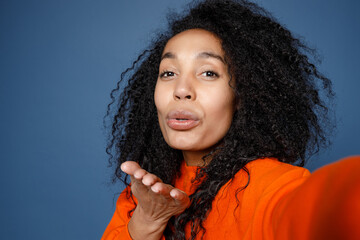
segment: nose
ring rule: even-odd
[[[173,95],[175,101],[176,100],[195,100],[196,96],[195,91],[193,84],[193,80],[190,76],[186,76],[188,77],[179,78],[176,83]]]

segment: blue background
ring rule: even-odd
[[[0,207],[0,239],[99,239],[113,214],[116,195],[123,187],[119,184],[115,186],[109,184],[111,172],[107,167],[107,157],[105,153],[106,136],[102,124],[111,89],[115,87],[121,73],[147,45],[150,39],[157,36],[153,33],[165,27],[167,8],[180,9],[187,1],[166,0],[158,1],[128,1],[112,0],[102,1],[78,0],[74,1],[34,0],[0,0],[0,158],[1,162],[0,173],[1,186]],[[258,2],[272,13],[298,36],[302,37],[311,47],[315,47],[324,59],[319,69],[333,81],[336,93],[338,128],[331,148],[314,157],[307,167],[312,170],[345,156],[359,153],[360,119],[359,106],[360,54],[359,1],[281,0],[259,0]]]

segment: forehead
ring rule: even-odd
[[[166,45],[164,49],[163,54],[170,52],[178,52],[182,51],[197,52],[209,51],[214,52],[224,57],[224,52],[222,48],[221,41],[217,36],[210,32],[202,29],[191,29],[182,32],[176,35],[169,40]]]

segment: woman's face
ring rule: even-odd
[[[228,68],[225,62],[225,58],[220,39],[213,34],[205,30],[197,29],[192,29],[180,33],[171,38],[166,45],[162,55],[154,97],[157,110],[160,127],[165,141],[173,148],[185,151],[204,151],[209,150],[225,136],[231,124],[234,111],[235,100],[234,93],[229,84],[230,77],[228,72]]]

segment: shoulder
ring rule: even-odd
[[[212,225],[215,233],[221,221],[229,223],[228,232],[232,234],[235,230],[242,236],[247,239],[259,239],[262,232],[265,216],[270,216],[268,219],[272,220],[271,213],[279,201],[285,197],[303,183],[310,175],[309,170],[281,162],[275,159],[266,158],[252,161],[245,166],[246,170],[243,169],[236,173],[233,179],[223,186],[215,198],[213,205],[213,210],[210,214],[215,219],[220,219]]]
[[[298,177],[302,177],[310,175],[310,171],[305,168],[296,166],[286,163],[281,162],[274,158],[265,158],[263,159],[259,159],[252,161],[245,166],[249,172],[252,178],[260,178],[266,180],[272,180],[281,176],[285,176],[291,178]]]
[[[240,170],[235,176],[233,182],[236,185],[238,185],[239,181],[243,182],[245,177],[248,181],[248,185],[246,189],[251,191],[255,191],[259,193],[263,193],[269,191],[273,191],[280,188],[285,185],[291,184],[293,182],[297,182],[302,181],[306,179],[310,176],[310,172],[306,168],[295,166],[285,163],[281,162],[274,158],[264,158],[255,160],[249,163],[245,167],[249,174],[246,173],[245,170]]]

